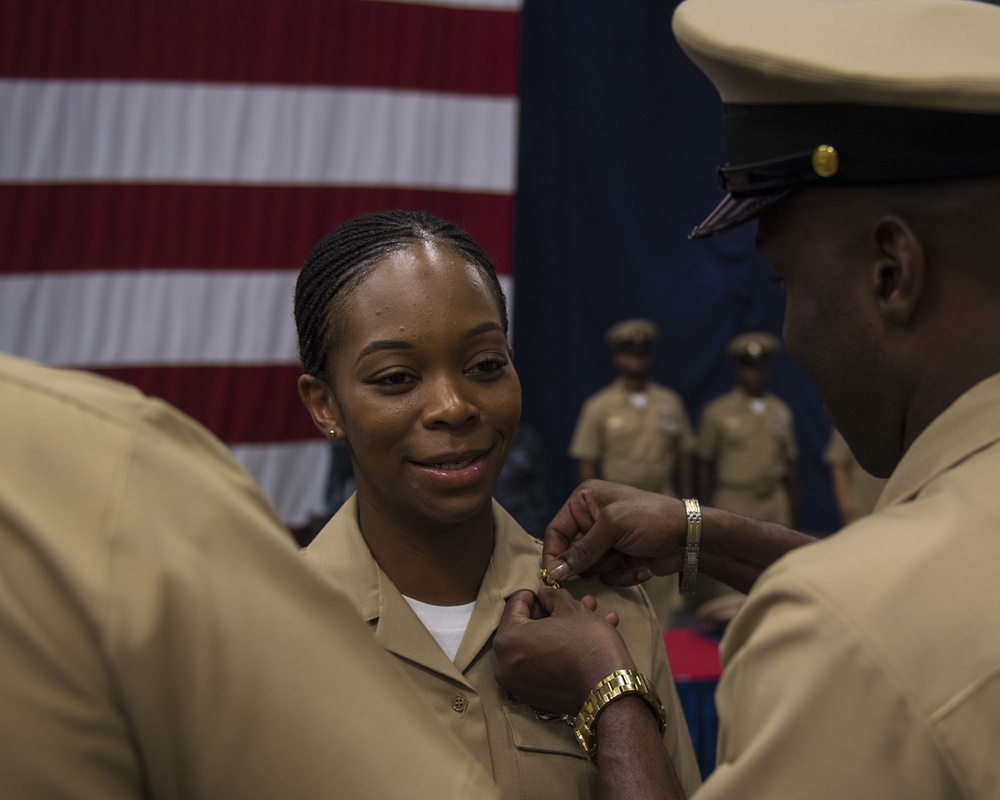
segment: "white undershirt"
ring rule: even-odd
[[[749,398],[749,406],[752,411],[758,415],[764,413],[766,406],[765,401],[761,398]]]
[[[453,606],[438,606],[424,603],[403,595],[406,601],[425,627],[431,634],[450,660],[454,660],[471,617],[475,603]]]
[[[629,398],[632,404],[637,408],[641,409],[647,404],[648,398],[647,394],[644,392],[635,392],[629,394]]]

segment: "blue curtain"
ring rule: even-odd
[[[721,101],[709,82],[684,56],[671,35],[670,20],[676,3],[646,0],[612,3],[601,0],[526,0],[522,14],[519,169],[515,214],[515,360],[524,388],[524,420],[540,433],[545,448],[549,500],[555,510],[576,483],[576,470],[565,452],[583,399],[613,378],[610,356],[602,337],[608,326],[627,317],[647,317],[661,326],[653,377],[682,394],[695,426],[704,403],[733,386],[736,377],[723,349],[733,334],[752,329],[782,333],[783,295],[769,280],[767,266],[754,247],[754,224],[705,242],[690,242],[686,235],[722,197],[715,181],[715,168],[724,161]],[[801,528],[824,535],[839,526],[822,454],[830,429],[817,394],[798,366],[784,352],[775,363],[771,389],[793,408],[800,454]]]

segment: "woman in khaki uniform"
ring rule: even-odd
[[[297,283],[295,309],[304,373],[299,391],[319,430],[349,445],[358,490],[307,549],[306,554],[352,598],[378,640],[392,654],[443,723],[461,739],[495,781],[504,798],[592,798],[598,795],[598,773],[562,717],[544,714],[502,691],[496,684],[492,640],[507,599],[517,588],[538,588],[541,544],[522,530],[491,497],[520,415],[520,388],[508,345],[505,301],[491,263],[475,242],[457,227],[424,213],[386,212],[350,220],[325,238],[308,258]],[[595,578],[569,584],[576,595],[594,595],[601,613],[615,613],[639,670],[649,677],[668,709],[664,740],[687,792],[699,785],[698,769],[668,667],[658,624],[641,591],[611,589]]]

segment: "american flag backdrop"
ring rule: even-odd
[[[341,0],[0,0],[0,350],[55,365],[84,368],[127,381],[182,408],[217,434],[256,477],[289,525],[299,525],[321,508],[327,451],[296,394],[298,367],[290,299],[298,268],[313,245],[337,224],[359,213],[380,208],[421,208],[457,222],[471,232],[494,259],[510,297],[518,112],[517,84],[520,0],[441,0],[435,3]]]

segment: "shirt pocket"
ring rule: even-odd
[[[524,704],[515,704],[504,707],[515,745],[519,750],[545,752],[564,755],[585,761],[589,759],[576,739],[573,727],[561,718],[549,719],[541,719],[531,707]]]
[[[598,772],[575,738],[573,727],[559,719],[540,720],[529,706],[515,703],[504,707],[516,751],[521,784],[532,787],[526,796],[534,798],[567,797],[598,800],[599,796]]]

